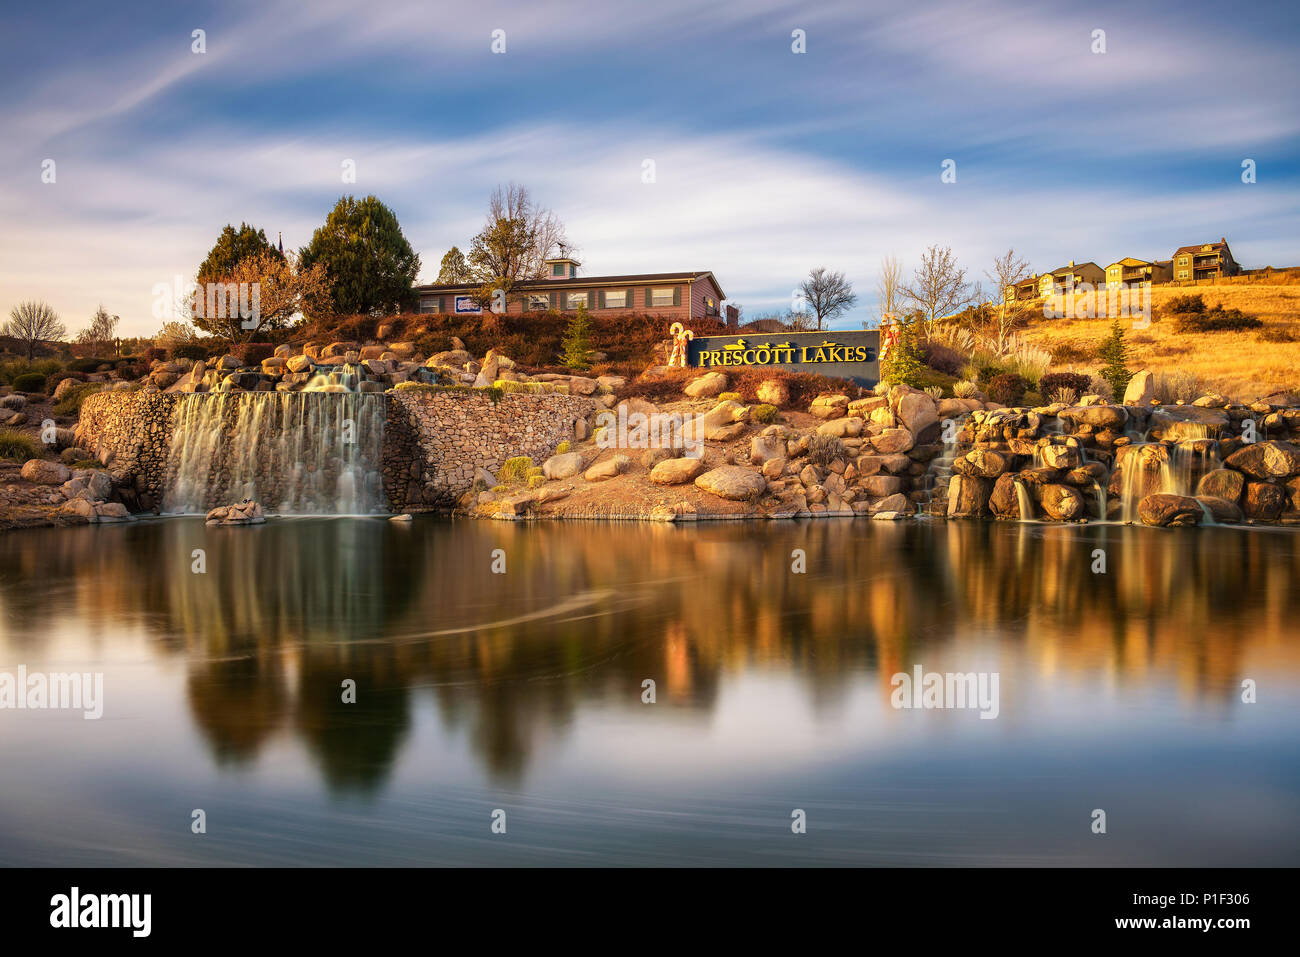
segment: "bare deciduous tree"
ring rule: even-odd
[[[75,340],[78,344],[90,347],[92,355],[98,355],[112,342],[119,317],[108,314],[101,303],[88,326],[78,333]]]
[[[1025,261],[1017,257],[1013,248],[994,260],[992,272],[985,273],[995,287],[992,305],[996,324],[993,334],[998,350],[1002,349],[1024,312],[1022,304],[1014,298],[1008,299],[1009,290],[1014,297],[1014,287],[1030,275],[1030,265]]]
[[[504,188],[498,187],[490,197],[487,220],[483,229],[472,241],[469,261],[475,279],[486,283],[498,280],[517,281],[544,277],[544,261],[558,248],[571,249],[566,239],[564,226],[555,213],[536,204],[526,187],[512,183]]]
[[[882,258],[879,278],[877,284],[879,320],[897,318],[900,311],[900,303],[902,283],[901,265],[895,256],[891,255]],[[864,321],[864,328],[869,324]]]
[[[5,332],[26,345],[28,361],[33,360],[37,344],[45,341],[61,340],[66,334],[66,329],[51,306],[44,302],[36,301],[26,301],[13,307]]]
[[[844,274],[839,272],[830,272],[823,267],[818,267],[811,270],[808,278],[800,284],[800,291],[815,316],[818,330],[822,328],[823,321],[830,321],[853,305],[857,298]]]
[[[966,280],[966,270],[958,265],[950,247],[940,247],[936,244],[929,247],[922,257],[921,265],[914,273],[913,281],[900,290],[903,297],[915,304],[925,323],[927,337],[932,332],[937,321],[974,303],[980,298],[980,288]]]

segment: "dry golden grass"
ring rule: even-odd
[[[1217,391],[1234,400],[1247,402],[1276,391],[1300,391],[1300,342],[1269,342],[1260,335],[1267,330],[1290,329],[1300,338],[1300,284],[1227,283],[1192,287],[1155,287],[1152,291],[1153,321],[1147,329],[1133,327],[1131,319],[1126,326],[1132,369],[1189,373],[1200,379],[1205,391]],[[1043,319],[1039,313],[1025,331],[1026,339],[1054,353],[1053,368],[1076,367],[1081,371],[1097,369],[1094,348],[1109,332],[1111,319]],[[1172,297],[1201,294],[1208,308],[1221,303],[1225,309],[1238,309],[1265,322],[1265,329],[1240,332],[1178,333],[1171,318],[1162,314],[1162,308]],[[1106,308],[1103,294],[1101,312]]]

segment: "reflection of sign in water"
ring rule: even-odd
[[[879,379],[879,331],[869,330],[848,332],[789,333],[699,337],[689,342],[689,366],[704,368],[749,367],[776,368],[850,379],[862,385],[874,385]]]
[[[454,313],[459,314],[481,314],[483,310],[476,300],[471,296],[460,295],[454,297]]]

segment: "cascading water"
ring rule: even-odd
[[[175,408],[163,503],[165,512],[193,513],[251,498],[260,502],[265,510],[282,514],[362,514],[386,512],[382,486],[381,463],[384,426],[384,398],[380,393],[335,393],[331,392],[253,392],[186,395]]]

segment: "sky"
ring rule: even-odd
[[[1039,273],[1074,261],[1169,258],[1177,246],[1226,238],[1245,267],[1300,265],[1300,72],[1295,63],[1300,5],[941,2],[543,2],[405,3],[312,0],[169,4],[126,2],[8,5],[0,35],[0,318],[21,300],[43,299],[74,334],[101,304],[120,317],[119,335],[156,333],[156,288],[191,279],[225,223],[250,222],[291,249],[303,246],[342,194],[375,195],[393,209],[422,262],[420,281],[433,281],[448,247],[467,248],[497,184],[521,183],[563,220],[587,275],[711,269],[728,299],[750,317],[790,309],[793,289],[813,266],[845,272],[860,300],[834,327],[853,328],[874,317],[880,259],[894,254],[910,277],[927,245],[950,246],[971,277],[984,280],[995,256],[1012,246]],[[1245,160],[1254,160],[1255,183],[1242,182]],[[956,181],[943,182],[944,161],[953,160]]]

